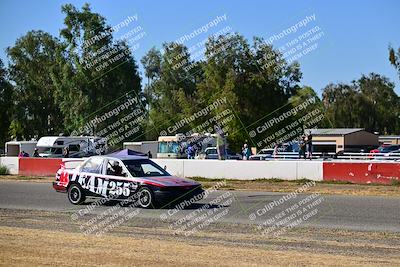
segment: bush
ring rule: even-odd
[[[7,167],[2,165],[0,165],[0,175],[5,175],[9,174],[9,171]]]

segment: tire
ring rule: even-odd
[[[155,200],[154,195],[151,189],[147,187],[141,187],[138,192],[138,203],[141,208],[155,208]]]
[[[70,202],[71,203],[75,205],[78,205],[84,202],[86,198],[86,196],[82,188],[77,184],[72,184],[68,189],[67,195],[68,193],[68,199]]]

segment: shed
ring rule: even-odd
[[[335,153],[340,151],[351,152],[365,152],[370,150],[379,146],[378,135],[369,132],[362,128],[320,128],[318,129],[306,129],[305,134],[311,133],[313,137],[313,148],[315,152],[333,152]]]

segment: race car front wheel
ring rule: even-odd
[[[154,194],[153,193],[148,187],[143,187],[139,189],[138,194],[138,202],[140,207],[145,208],[154,208],[155,206]]]
[[[71,203],[75,205],[78,205],[84,202],[86,198],[86,197],[82,189],[79,185],[75,184],[73,184],[69,187],[68,192],[68,198]]]

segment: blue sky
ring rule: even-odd
[[[400,83],[398,74],[388,61],[388,46],[400,47],[400,36],[398,27],[400,23],[400,1],[375,1],[367,0],[345,1],[309,1],[305,0],[293,1],[196,1],[152,1],[59,1],[55,0],[29,1],[12,0],[0,2],[0,20],[2,27],[0,42],[0,58],[6,61],[5,48],[14,44],[16,39],[32,29],[46,31],[57,37],[62,26],[64,15],[61,12],[61,5],[69,2],[80,8],[86,2],[90,3],[93,11],[99,13],[105,17],[110,25],[115,25],[130,16],[138,14],[138,23],[146,33],[134,55],[137,61],[153,46],[160,48],[163,42],[172,41],[206,24],[218,16],[226,14],[227,20],[214,28],[218,30],[227,25],[234,31],[241,33],[250,40],[255,36],[267,38],[288,28],[308,16],[315,14],[315,20],[303,29],[308,30],[317,25],[323,32],[323,37],[318,40],[318,48],[303,56],[299,60],[303,74],[302,84],[311,86],[318,92],[330,82],[348,82],[370,72],[375,72],[389,77],[396,85],[396,92],[400,95]],[[281,46],[296,37],[295,33],[275,43]],[[202,40],[200,35],[192,44]]]

